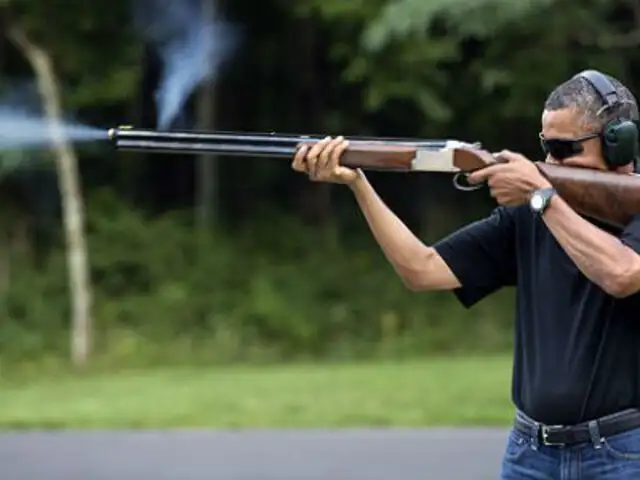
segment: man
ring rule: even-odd
[[[451,290],[467,309],[503,286],[515,286],[517,298],[512,398],[517,409],[502,463],[501,479],[640,479],[640,372],[640,214],[620,232],[577,214],[553,189],[530,160],[509,150],[495,155],[503,161],[468,176],[471,183],[486,182],[499,206],[486,218],[462,228],[430,247],[424,244],[384,205],[362,172],[339,166],[339,160],[349,143],[342,138],[327,138],[310,148],[301,148],[293,160],[293,169],[308,174],[311,180],[345,184],[351,189],[378,244],[405,284],[414,291]],[[553,90],[544,106],[540,139],[549,163],[632,174],[638,153],[638,133],[633,121],[639,120],[636,99],[620,82],[593,70],[573,77]]]

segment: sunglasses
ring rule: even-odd
[[[600,136],[598,133],[591,134],[581,137],[571,139],[557,138],[545,139],[541,132],[539,136],[542,149],[545,155],[549,155],[559,162],[582,153],[584,151],[583,142]]]

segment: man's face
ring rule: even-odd
[[[589,130],[582,126],[581,121],[581,115],[573,109],[568,108],[559,110],[550,111],[544,110],[542,117],[542,124],[541,137],[547,140],[565,140],[570,141],[593,134],[594,130]],[[592,138],[576,143],[577,146],[582,147],[582,152],[576,154],[564,159],[555,158],[551,155],[553,151],[546,158],[546,163],[562,164],[562,165],[596,169],[607,169],[606,163],[602,155],[600,138]]]

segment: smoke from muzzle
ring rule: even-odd
[[[157,109],[157,129],[169,129],[194,91],[205,82],[214,81],[224,61],[228,59],[238,42],[238,35],[236,30],[220,19],[218,11],[206,12],[204,6],[204,0],[134,0],[134,22],[144,40],[153,47],[162,63],[162,71],[155,97]]]

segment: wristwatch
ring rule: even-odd
[[[544,188],[535,191],[531,197],[529,203],[531,210],[539,215],[543,214],[553,196],[556,192],[554,188]]]

